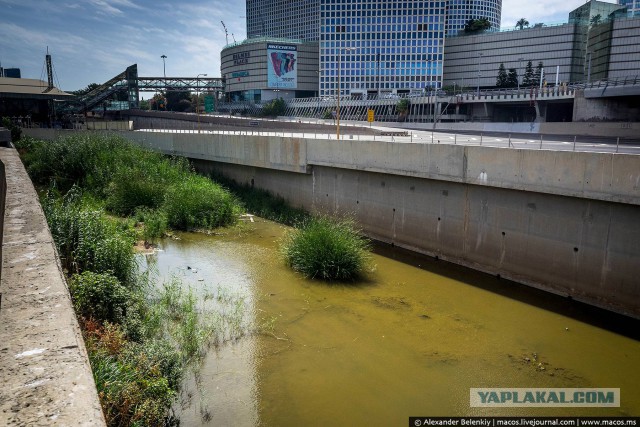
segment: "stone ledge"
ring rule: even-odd
[[[53,242],[33,186],[15,150],[0,147],[0,159],[5,164],[7,187],[1,283],[2,303],[0,310],[0,379],[3,383],[0,393],[0,425],[21,425],[105,426],[105,424],[85,347]]]

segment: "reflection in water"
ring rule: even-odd
[[[161,274],[180,272],[192,287],[219,286],[245,293],[252,332],[209,353],[198,376],[201,393],[195,389],[193,378],[186,388],[191,391],[180,415],[184,425],[260,425],[270,426],[303,425],[392,425],[405,424],[410,415],[472,416],[477,415],[638,415],[640,411],[640,370],[640,342],[631,334],[638,329],[639,322],[593,309],[487,275],[380,246],[374,258],[378,270],[364,283],[355,285],[327,284],[306,280],[287,269],[277,255],[277,241],[285,228],[261,219],[240,233],[234,232],[221,236],[182,234],[180,240],[165,240],[156,260]],[[622,404],[620,408],[469,408],[470,387],[620,387]],[[584,321],[597,317],[609,319],[599,323]]]

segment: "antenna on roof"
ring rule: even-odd
[[[53,81],[53,76],[52,65],[51,56],[48,51],[48,45],[47,47],[46,62],[48,85],[45,91],[44,90],[45,93],[50,91],[54,88]]]

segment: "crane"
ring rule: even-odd
[[[229,44],[228,39],[228,32],[226,27],[223,21],[221,21],[222,25],[224,29],[226,41],[227,46]]]

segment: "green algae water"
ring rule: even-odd
[[[218,294],[242,295],[245,334],[241,338],[230,340],[209,351],[198,373],[187,381],[176,411],[183,425],[252,425],[275,426],[321,425],[406,425],[409,416],[638,416],[640,412],[640,342],[637,335],[640,322],[591,308],[564,299],[477,272],[394,249],[379,246],[373,258],[377,270],[364,281],[355,285],[329,284],[307,280],[287,268],[278,253],[278,241],[287,229],[277,224],[260,219],[219,235],[184,233],[161,242],[159,251],[145,259],[155,264],[162,276],[178,275],[185,285],[197,290],[215,289]],[[470,387],[544,388],[620,388],[621,404],[620,408],[470,408]]]

